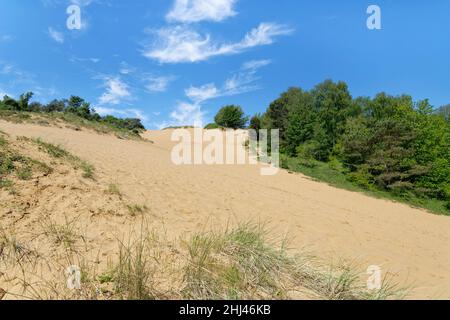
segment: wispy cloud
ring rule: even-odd
[[[99,58],[86,58],[74,57],[76,56],[69,58],[69,61],[74,62],[86,62],[97,63],[101,61]]]
[[[145,86],[146,90],[150,92],[163,92],[167,91],[168,87],[171,82],[175,80],[175,76],[151,76],[144,78],[147,83]]]
[[[55,97],[58,93],[54,86],[45,86],[38,82],[39,77],[36,75],[20,68],[13,64],[0,61],[0,76],[5,76],[2,78],[7,79],[1,85],[1,93],[0,98],[2,98],[4,93],[8,93],[9,96],[19,95],[24,92],[29,91],[33,92],[35,96],[40,98],[41,101],[49,100]]]
[[[29,86],[35,86],[36,84],[35,75],[27,71],[21,69],[12,64],[8,63],[0,62],[0,75],[6,75],[10,86],[13,87],[19,84],[25,84]]]
[[[260,25],[248,32],[241,41],[234,43],[218,43],[212,40],[210,34],[202,35],[190,27],[184,26],[167,27],[154,31],[148,31],[156,35],[156,40],[154,44],[145,48],[143,53],[145,57],[156,60],[161,63],[179,63],[204,61],[216,56],[237,54],[254,47],[271,44],[274,43],[276,37],[291,34],[294,30],[286,26],[274,23],[261,23]]]
[[[48,33],[51,38],[58,43],[63,44],[64,42],[64,37],[63,33],[56,30],[51,27],[48,28]]]
[[[0,35],[0,42],[6,42],[11,41],[14,37],[12,35],[6,34],[2,34],[4,35]]]
[[[202,109],[201,105],[193,103],[179,102],[175,108],[170,114],[170,120],[157,123],[154,125],[160,129],[172,126],[192,125],[201,127],[203,124],[205,113]]]
[[[131,74],[136,72],[136,68],[128,64],[128,63],[124,61],[120,63],[120,68],[119,72],[124,75],[126,75]]]
[[[104,87],[106,87],[106,91],[100,96],[99,101],[100,105],[116,105],[120,103],[124,100],[131,99],[131,94],[128,85],[119,78],[121,77],[105,77],[104,80]]]
[[[252,60],[243,64],[239,71],[235,72],[231,77],[227,79],[223,85],[219,88],[213,83],[206,84],[198,87],[192,86],[185,90],[185,95],[191,102],[179,102],[170,115],[170,120],[157,125],[159,128],[182,125],[189,125],[202,126],[206,114],[203,110],[203,104],[209,100],[221,97],[241,94],[259,89],[259,86],[255,83],[259,78],[255,75],[259,69],[270,64],[271,60]]]
[[[89,6],[91,4],[95,2],[97,2],[100,0],[41,0],[41,2],[44,6],[48,6],[65,5],[73,4],[77,5],[81,7]]]
[[[220,95],[220,91],[217,88],[214,83],[211,83],[197,87],[192,86],[189,88],[185,90],[185,93],[188,98],[193,101],[197,103],[200,103],[217,97]]]
[[[236,15],[236,13],[233,8],[237,0],[176,0],[170,12],[166,15],[166,19],[170,22],[190,23],[204,21],[212,21],[219,22]]]
[[[259,79],[256,75],[256,72],[261,68],[271,63],[271,60],[253,60],[243,64],[240,70],[227,79],[220,89],[216,87],[214,83],[207,84],[199,87],[192,86],[184,91],[188,98],[196,103],[200,103],[212,99],[220,97],[236,95],[252,91],[259,89],[259,86],[255,84],[255,81]]]

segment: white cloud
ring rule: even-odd
[[[236,54],[257,46],[272,44],[277,36],[292,34],[293,30],[285,26],[274,23],[261,23],[258,27],[253,29],[240,41],[235,43],[221,44],[213,42],[209,34],[203,35],[186,26],[167,27],[152,32],[156,34],[156,41],[153,46],[145,48],[143,53],[145,57],[159,61],[161,63],[173,63],[194,62],[203,61],[215,56]]]
[[[179,102],[175,109],[170,115],[171,120],[158,125],[158,127],[162,128],[170,126],[191,125],[203,127],[205,113],[202,109],[203,104],[207,101],[216,98],[235,95],[259,89],[255,83],[259,78],[255,75],[259,69],[270,64],[271,60],[252,60],[243,64],[240,70],[231,77],[226,80],[223,86],[219,88],[213,83],[206,84],[198,87],[192,86],[185,90],[186,97],[190,98],[191,102]]]
[[[172,9],[167,15],[166,19],[171,22],[190,23],[204,21],[212,21],[219,22],[235,15],[237,13],[233,10],[236,0],[176,0]]]
[[[269,65],[271,62],[271,60],[265,59],[263,60],[252,60],[244,63],[242,68],[245,70],[250,70],[255,71],[260,68]]]
[[[209,100],[220,97],[234,95],[252,91],[259,89],[259,87],[253,83],[259,79],[256,75],[257,70],[262,67],[266,66],[272,62],[269,60],[253,60],[243,64],[240,70],[225,81],[224,85],[219,89],[212,83],[197,87],[192,86],[184,91],[188,98],[196,103],[200,103]]]
[[[150,76],[152,77],[148,77],[144,80],[148,83],[144,87],[150,92],[165,92],[168,88],[169,84],[176,78],[172,76],[154,76],[156,77]]]
[[[101,61],[99,58],[85,58],[73,57],[69,59],[71,60],[69,61],[74,62],[86,62],[97,63]]]
[[[175,110],[171,112],[170,117],[171,117],[171,121],[163,123],[157,126],[161,128],[171,126],[193,125],[201,127],[203,126],[203,119],[205,114],[202,110],[201,105],[197,104],[193,104],[184,102],[180,102],[177,106]]]
[[[77,5],[81,7],[85,6],[89,6],[90,4],[94,2],[94,0],[70,0],[71,3]]]
[[[63,33],[60,32],[55,30],[51,27],[48,28],[48,33],[51,38],[55,41],[61,44],[64,43],[64,37]]]
[[[106,92],[100,97],[99,102],[102,105],[109,104],[116,105],[122,102],[122,100],[131,98],[131,93],[130,93],[128,85],[122,81],[119,77],[106,77],[105,82]]]
[[[220,93],[216,86],[212,83],[197,87],[195,87],[191,86],[191,87],[185,90],[185,93],[188,98],[197,103],[212,99],[218,96]]]

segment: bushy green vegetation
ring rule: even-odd
[[[207,124],[204,129],[209,130],[218,129],[221,127],[215,123],[209,123],[211,124]]]
[[[381,92],[372,99],[365,97],[353,98],[344,82],[335,82],[328,80],[307,91],[297,88],[291,88],[270,104],[265,114],[253,116],[250,128],[280,129],[281,149],[285,159],[294,158],[300,159],[303,168],[307,168],[309,164],[320,162],[332,164],[352,184],[366,190],[386,192],[398,198],[418,203],[431,199],[445,202],[450,210],[450,124],[444,106],[437,113],[427,100],[414,102],[409,95],[391,96]]]
[[[11,113],[2,112],[1,115],[6,117],[7,119],[12,117],[16,120],[25,120],[25,117],[31,117],[23,112],[30,112],[44,114],[57,114],[66,120],[72,120],[80,122],[84,120],[95,124],[99,124],[119,129],[137,135],[145,128],[139,119],[130,118],[122,119],[109,115],[101,117],[89,103],[79,96],[72,96],[68,99],[54,100],[45,105],[38,102],[29,103],[33,95],[32,91],[27,93],[22,94],[18,100],[5,96],[0,102],[0,111],[10,111]]]
[[[248,117],[246,117],[241,107],[233,105],[229,105],[221,108],[215,117],[215,124],[219,127],[235,129],[241,129],[245,127],[248,121]]]
[[[15,192],[13,179],[14,177],[20,180],[30,180],[36,171],[46,174],[50,174],[53,169],[46,164],[18,153],[11,146],[5,135],[0,132],[0,189],[4,189],[14,194]]]
[[[67,161],[72,164],[75,169],[80,169],[83,173],[83,178],[94,179],[94,173],[95,169],[92,165],[76,156],[67,151],[60,146],[45,142],[40,139],[30,139],[23,137],[22,139],[31,141],[40,147],[40,149],[46,152],[51,156],[55,158],[63,159]]]

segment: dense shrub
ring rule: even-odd
[[[220,126],[215,123],[209,123],[211,124],[207,124],[204,129],[209,130],[216,129],[220,128],[218,127]]]
[[[241,129],[245,127],[248,121],[248,117],[246,117],[241,107],[239,106],[229,105],[221,108],[215,117],[215,123],[219,126],[226,128]]]

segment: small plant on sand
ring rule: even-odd
[[[32,176],[32,170],[30,166],[26,165],[21,168],[17,169],[17,177],[21,180],[30,180]]]
[[[121,193],[119,188],[117,184],[114,184],[112,183],[108,185],[108,187],[107,191],[109,194],[121,196]]]
[[[14,188],[14,184],[11,180],[5,179],[1,177],[0,178],[0,190],[3,189],[7,190],[8,191],[13,194],[15,193]]]
[[[45,235],[51,238],[53,242],[57,245],[63,245],[66,249],[73,250],[75,244],[80,236],[77,234],[74,222],[67,221],[63,224],[58,224],[49,218],[41,222]]]
[[[141,215],[148,211],[148,207],[144,205],[127,205],[127,208],[131,216],[134,217],[138,215]]]
[[[19,264],[23,261],[30,262],[38,256],[37,252],[31,249],[26,245],[17,239],[15,235],[7,233],[4,229],[0,228],[0,261],[6,262],[11,261],[15,264]]]

